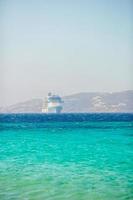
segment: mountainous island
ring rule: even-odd
[[[116,92],[112,93],[100,92],[87,92],[75,94],[68,96],[62,97],[63,101],[64,101],[63,106],[63,113],[78,113],[99,112],[133,112],[133,90],[127,90],[129,91]],[[5,107],[0,107],[0,113],[41,113],[43,103],[43,99],[32,99],[30,100]]]

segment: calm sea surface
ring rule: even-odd
[[[133,200],[133,114],[65,114],[55,115],[33,114],[11,114],[9,115],[0,115],[0,200]]]

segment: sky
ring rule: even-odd
[[[81,92],[113,92],[133,89],[132,70],[133,61],[131,53],[133,49],[132,31],[133,31],[132,17],[133,4],[133,0],[78,0],[20,0],[0,0],[0,76],[0,106],[4,106],[27,100],[33,98],[44,98],[49,91],[62,96]]]

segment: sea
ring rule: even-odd
[[[118,113],[80,114],[71,114],[0,114],[0,200],[133,200],[133,113]]]

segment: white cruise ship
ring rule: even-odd
[[[56,95],[52,95],[52,93],[48,93],[47,97],[45,98],[44,103],[42,110],[43,113],[60,113],[63,108],[62,104],[63,102],[60,96]]]

